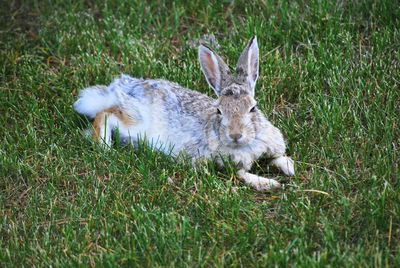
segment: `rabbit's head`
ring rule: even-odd
[[[256,137],[258,126],[258,117],[263,116],[261,112],[256,107],[257,103],[254,98],[254,93],[256,81],[258,77],[259,61],[257,40],[255,36],[250,40],[240,56],[237,64],[235,73],[231,73],[225,62],[211,49],[203,44],[199,48],[199,60],[204,74],[208,83],[218,96],[216,103],[215,116],[219,123],[215,128],[222,143],[230,147],[236,147],[245,146]]]

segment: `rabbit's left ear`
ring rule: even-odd
[[[249,41],[239,58],[236,68],[236,73],[238,80],[247,83],[251,92],[250,92],[253,96],[254,94],[255,85],[259,75],[259,51],[257,41],[257,37],[253,36]]]

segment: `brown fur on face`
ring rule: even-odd
[[[220,129],[222,136],[229,140],[233,136],[238,136],[242,137],[237,143],[233,143],[234,146],[240,145],[244,145],[251,141],[255,136],[255,130],[251,122],[255,120],[256,114],[250,111],[256,104],[256,102],[252,96],[239,85],[234,84],[222,90],[218,102],[218,108],[221,112],[222,126]]]

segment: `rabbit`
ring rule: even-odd
[[[134,78],[124,74],[117,78],[108,86],[92,86],[81,91],[78,100],[73,104],[76,111],[93,119],[93,137],[106,147],[111,145],[115,129],[117,128],[121,140],[129,140],[135,145],[140,138],[147,140],[151,147],[174,156],[184,153],[195,161],[213,158],[217,159],[217,164],[224,166],[223,156],[228,156],[236,164],[238,177],[256,190],[267,191],[282,187],[278,181],[249,173],[253,162],[263,155],[271,159],[270,163],[289,176],[294,176],[294,161],[285,154],[285,142],[281,131],[268,121],[254,99],[256,82],[259,76],[259,52],[256,35],[249,40],[238,60],[235,73],[232,73],[224,60],[205,44],[201,44],[198,49],[198,59],[208,84],[214,91],[218,98],[214,99],[202,93],[183,87],[176,83],[167,80]]]

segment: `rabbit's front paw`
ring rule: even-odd
[[[259,191],[268,191],[277,189],[281,188],[281,184],[277,181],[273,179],[270,179],[252,174],[247,172],[243,170],[239,170],[237,175],[243,179],[244,179],[245,183],[249,185],[255,189]]]
[[[253,186],[256,190],[261,191],[266,191],[273,190],[281,188],[281,184],[277,181],[273,179],[263,178],[265,177],[256,176],[259,178],[254,182]]]
[[[294,166],[294,161],[289,157],[285,156],[281,156],[281,157],[276,158],[271,161],[271,164],[275,166],[281,170],[285,175],[289,176],[293,176],[295,175]]]

